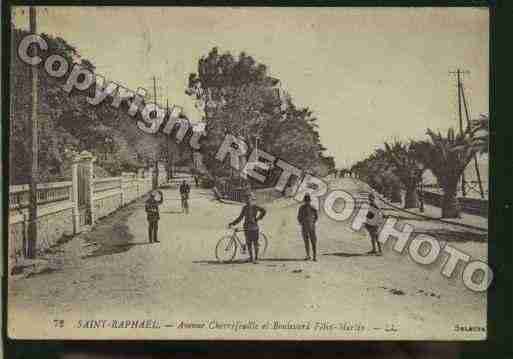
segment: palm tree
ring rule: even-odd
[[[430,139],[426,141],[420,141],[413,144],[416,157],[422,164],[434,174],[443,190],[442,209],[442,218],[460,218],[460,208],[457,196],[457,190],[458,182],[461,177],[463,172],[471,159],[480,148],[479,143],[472,135],[469,128],[464,133],[455,134],[454,128],[450,128],[444,137],[440,132],[436,133],[429,129],[426,131]]]
[[[392,202],[401,202],[401,184],[399,178],[393,173],[393,165],[388,161],[384,149],[378,149],[366,159],[355,164],[351,169],[352,172],[357,173],[359,178],[371,186],[373,189],[382,194]]]
[[[382,185],[382,193],[392,202],[401,202],[401,186],[400,179],[395,175],[394,170],[394,165],[388,160],[387,155],[385,150],[381,149],[376,149],[373,155],[371,156],[373,168],[373,174],[376,178]]]
[[[472,135],[478,142],[480,147],[479,152],[482,153],[489,153],[489,118],[488,114],[480,114],[480,118],[472,120],[471,125],[471,131]]]
[[[385,196],[393,203],[401,203],[401,182],[398,176],[397,177],[392,166],[389,166],[385,171],[381,173],[382,180],[385,187],[385,192],[386,190]]]
[[[393,145],[385,143],[386,152],[385,154],[387,158],[393,165],[392,169],[394,174],[396,175],[404,186],[406,191],[405,195],[404,208],[418,208],[418,203],[417,187],[422,177],[423,172],[419,163],[414,154],[414,146],[410,143],[409,145],[396,141]]]

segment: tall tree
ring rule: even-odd
[[[489,153],[489,114],[480,114],[479,118],[472,121],[471,124],[471,134],[476,140],[480,147],[479,152],[482,153]]]
[[[434,174],[443,190],[442,209],[442,217],[447,218],[460,218],[460,208],[457,196],[457,189],[458,183],[463,173],[469,162],[475,154],[481,148],[477,140],[472,136],[469,129],[463,133],[455,134],[454,129],[450,128],[445,136],[428,129],[427,134],[430,140],[416,142],[414,145],[414,150],[419,161]]]
[[[394,173],[395,171],[394,166],[388,158],[385,151],[382,149],[377,149],[368,157],[352,166],[351,171],[357,174],[359,178],[371,186],[373,189],[382,194],[392,202],[401,202],[401,183],[398,176]]]
[[[95,85],[84,91],[73,90],[70,94],[63,90],[63,85],[71,70],[71,66],[67,74],[60,78],[49,76],[42,65],[38,65],[39,83],[39,149],[40,177],[41,181],[60,180],[71,172],[65,168],[70,164],[65,154],[86,150],[98,155],[104,154],[106,142],[111,147],[109,163],[103,163],[113,176],[122,171],[133,171],[141,166],[148,155],[155,153],[146,149],[155,147],[154,142],[162,141],[162,137],[143,134],[135,125],[134,119],[127,114],[127,104],[123,103],[117,110],[111,106],[112,97],[107,98],[99,105],[93,106],[87,102],[87,97],[94,95]],[[30,80],[29,79],[30,65],[25,64],[18,56],[11,56],[11,74],[11,126],[10,149],[16,151],[16,155],[12,157],[10,182],[14,184],[26,183],[28,170],[25,159],[29,148],[26,142],[29,119]],[[82,58],[78,50],[62,38],[41,34],[48,45],[48,50],[40,54],[44,62],[49,55],[61,55],[70,65],[76,64],[94,71],[94,64],[89,60]],[[13,47],[17,48],[23,37],[27,35],[27,31],[13,28],[12,34]],[[143,142],[141,146],[128,146],[139,142]]]
[[[215,159],[215,155],[226,134],[230,134],[243,138],[248,146],[248,156],[256,146],[298,167],[308,170],[315,170],[322,158],[323,149],[316,127],[316,119],[309,108],[300,109],[295,107],[290,97],[285,97],[279,86],[279,80],[268,75],[266,66],[257,62],[250,56],[243,52],[236,58],[229,53],[220,55],[217,48],[213,48],[206,57],[201,58],[198,63],[198,72],[190,75],[186,93],[196,99],[198,108],[204,111],[206,124],[206,136],[202,144],[202,152],[207,169],[216,178],[232,176],[233,170],[226,164],[219,164]]]
[[[404,208],[417,208],[418,204],[417,187],[422,177],[422,167],[416,157],[414,151],[414,146],[397,141],[392,144],[385,143],[386,150],[385,155],[389,161],[393,164],[393,173],[399,178],[405,189],[405,193]]]

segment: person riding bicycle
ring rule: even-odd
[[[188,183],[184,180],[183,180],[182,184],[181,184],[179,189],[181,197],[182,208],[182,212],[183,211],[188,214],[189,212],[188,202],[190,190],[190,187]]]
[[[266,214],[265,209],[256,205],[254,195],[248,195],[246,205],[242,209],[240,215],[233,221],[229,223],[229,227],[236,225],[244,219],[244,223],[243,225],[247,247],[249,254],[249,261],[256,264],[258,261],[259,246],[258,242],[259,234],[259,228],[258,223]],[[253,247],[254,249],[254,255],[253,252]]]

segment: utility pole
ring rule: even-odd
[[[457,76],[458,99],[458,104],[459,124],[460,132],[463,136],[463,120],[462,109],[461,82],[461,74],[465,72],[459,69],[458,68],[456,72],[449,72],[452,74],[456,74]],[[461,188],[463,197],[467,196],[466,195],[466,189],[465,185],[466,181],[465,180],[465,175],[463,171],[461,178]]]
[[[481,178],[480,172],[477,159],[477,154],[474,154],[474,164],[477,178],[479,187],[480,193],[481,198],[484,199],[484,191],[482,183]],[[465,95],[462,82],[460,80],[461,93],[467,121],[467,126],[469,126],[470,128],[471,123],[470,119],[469,110],[467,104]]]
[[[15,108],[13,95],[14,91],[14,83],[15,85],[14,76],[15,72],[11,71],[9,78],[10,79],[10,83],[9,87],[10,91],[9,102],[10,100],[9,121],[9,127],[10,133],[9,142],[9,185],[13,181],[15,176],[14,165],[14,151],[12,150],[13,146],[12,147],[14,136],[14,125],[15,121],[13,121],[14,117],[14,110]],[[11,55],[10,60],[10,68],[14,70],[15,64],[15,57]],[[11,54],[15,54],[15,42],[13,38],[11,41]],[[11,34],[14,33],[14,25],[11,21]]]
[[[158,187],[159,172],[158,163],[158,158],[160,150],[160,147],[159,149],[155,155],[154,174],[153,185],[153,189],[157,189]],[[154,89],[154,93],[155,117],[156,115],[157,97],[156,82],[156,78],[154,75],[153,80]]]
[[[36,66],[31,66],[31,80],[32,84],[31,95],[31,104],[32,108],[31,117],[31,122],[29,128],[29,135],[31,146],[29,153],[29,162],[31,165],[31,170],[29,176],[29,190],[30,194],[29,209],[28,239],[26,256],[32,259],[36,257],[37,240],[38,235],[37,226],[37,186],[39,177],[38,172],[38,86],[38,70]],[[32,6],[29,9],[29,14],[30,32],[36,35],[36,8]],[[37,50],[35,46],[33,55],[37,55]]]
[[[172,139],[170,136],[167,140],[167,149],[168,153],[167,158],[168,164],[167,162],[168,180],[170,182],[173,177],[173,155],[174,157],[173,150]],[[170,119],[171,112],[169,106],[169,101],[170,100],[166,99],[166,111],[168,118],[168,122]]]
[[[154,91],[154,103],[156,107],[157,104],[157,98],[156,83],[156,78],[154,75],[153,79]]]

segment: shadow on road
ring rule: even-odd
[[[191,263],[206,265],[222,265],[241,264],[248,264],[248,260],[246,259],[240,259],[236,260],[224,262],[222,262],[215,260],[204,260],[194,261]]]
[[[84,234],[84,239],[87,243],[86,247],[94,247],[93,251],[81,257],[84,259],[126,252],[135,245],[150,244],[146,242],[131,242],[135,238],[130,232],[127,222],[132,215],[138,208],[132,205],[119,210],[107,217],[100,220],[91,232]]]
[[[58,271],[58,269],[47,267],[49,268],[44,268],[44,269],[38,272],[29,272],[26,276],[25,278],[28,278],[42,275],[51,274]]]
[[[281,262],[287,262],[298,261],[303,262],[305,261],[304,258],[262,258],[264,259],[260,259],[260,261]]]
[[[367,253],[353,253],[339,252],[335,252],[333,253],[323,253],[322,255],[326,256],[330,256],[349,257],[353,257],[366,256],[370,256],[373,254]]]
[[[220,265],[237,264],[245,264],[249,263],[248,259],[240,259],[236,260],[227,262],[221,262],[214,260],[209,260],[193,261],[193,263],[202,264]],[[304,258],[259,258],[258,262],[304,262]]]

